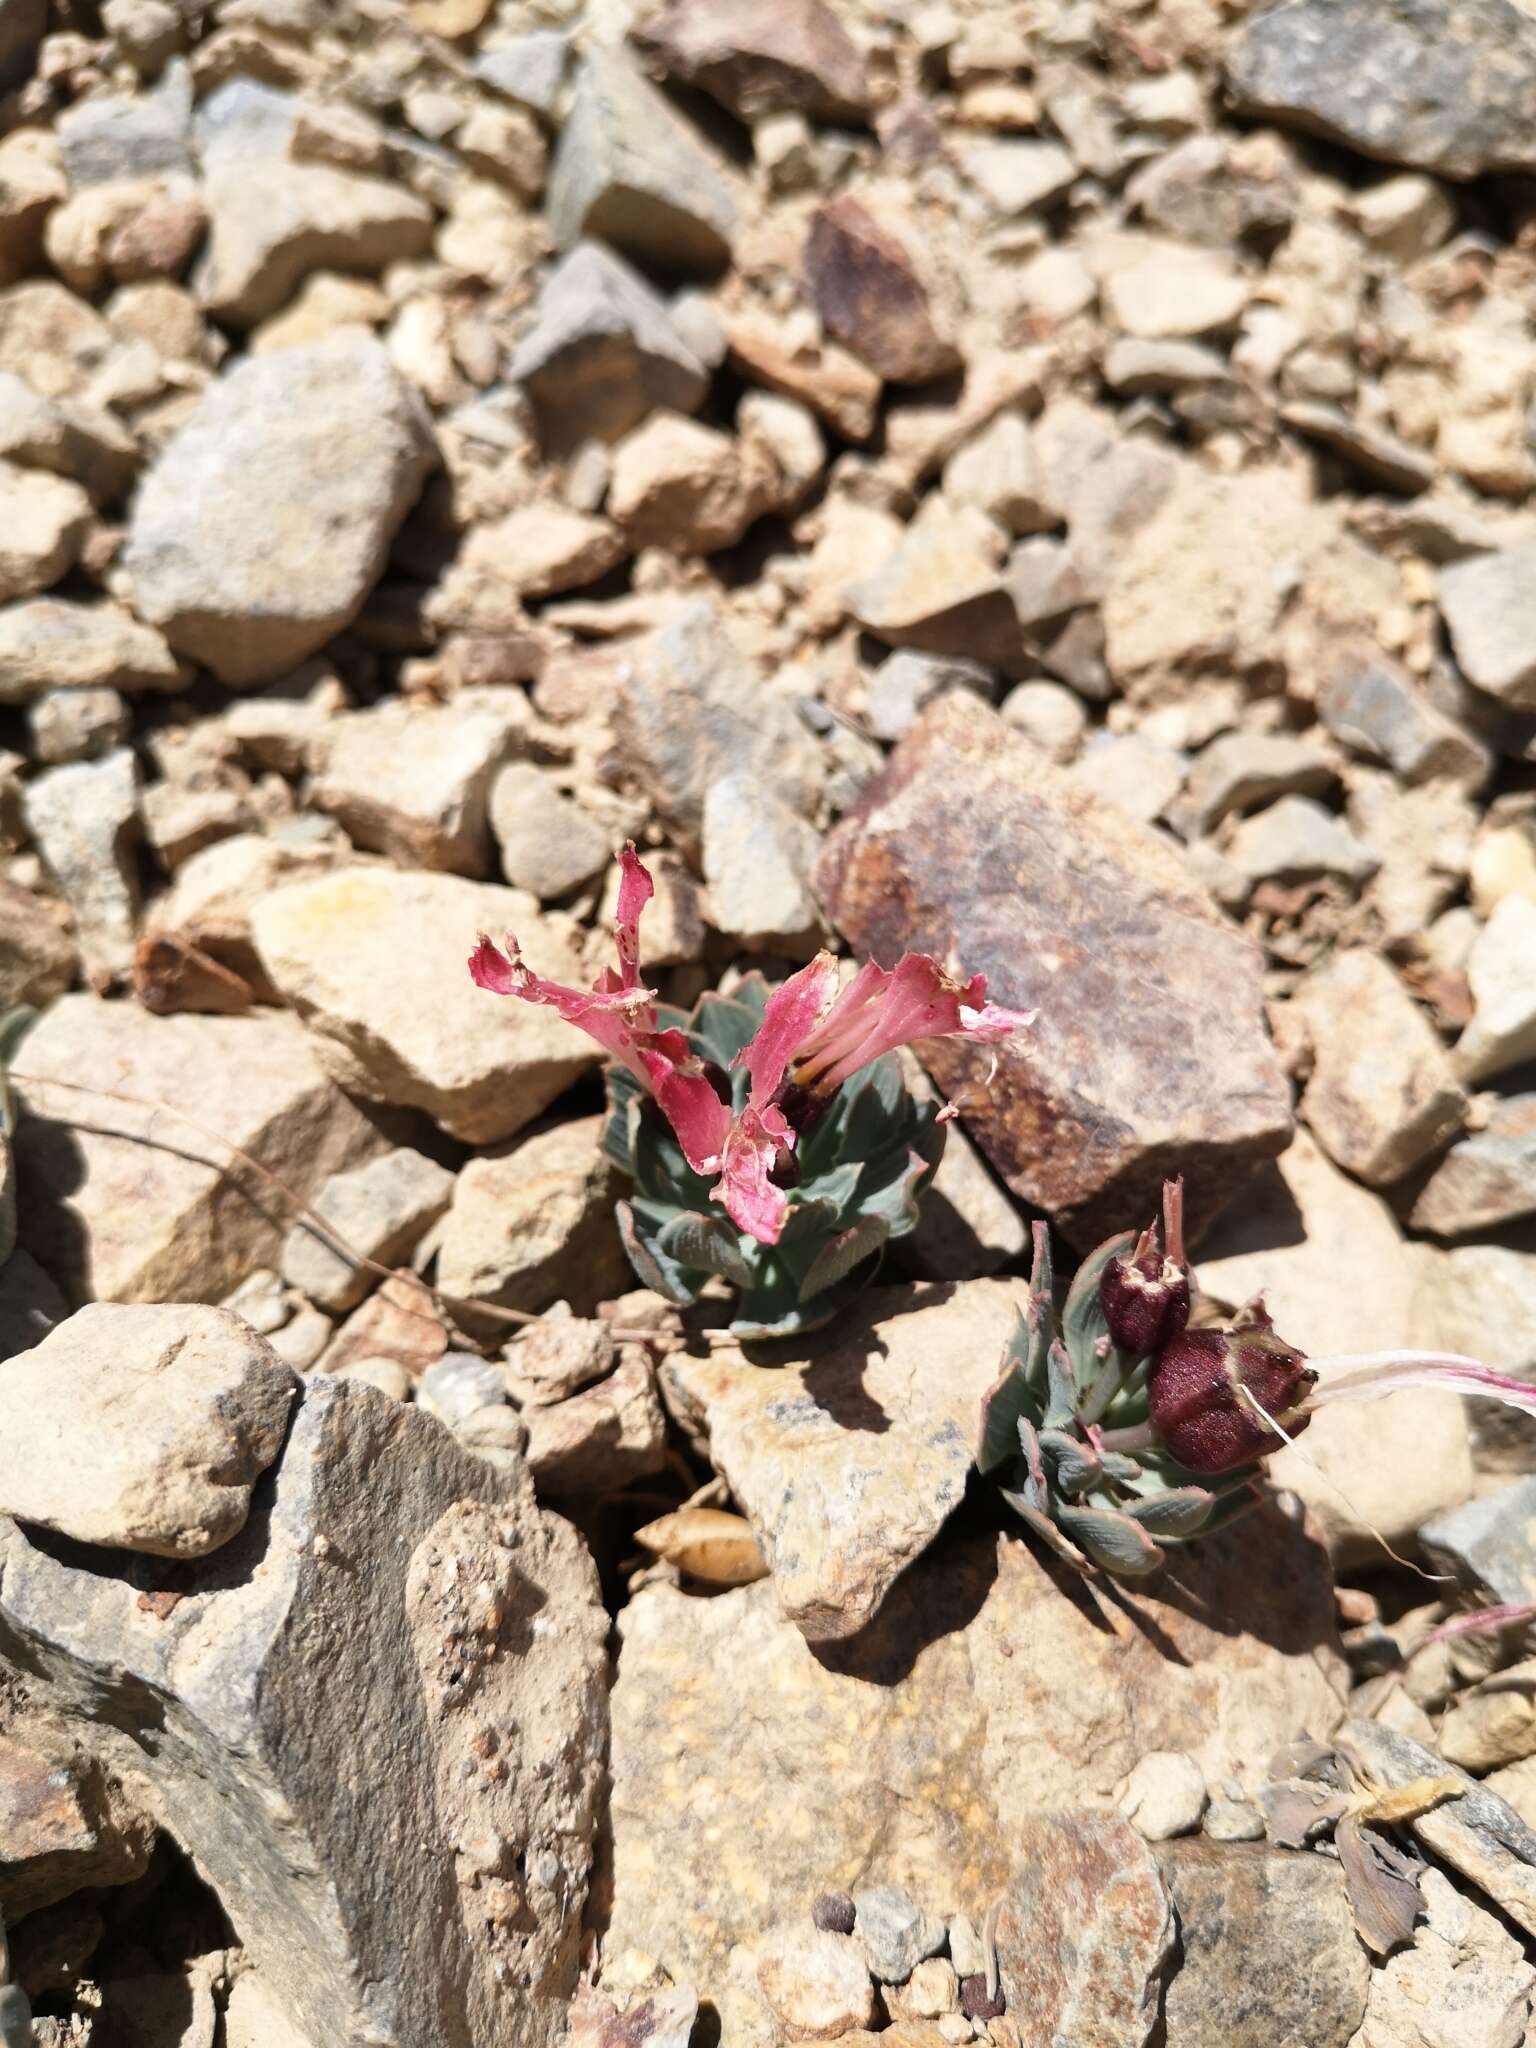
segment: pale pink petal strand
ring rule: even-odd
[[[1010,1009],[994,1003],[986,1003],[978,1008],[960,1007],[961,1035],[970,1040],[981,1042],[996,1042],[1011,1036],[1015,1031],[1029,1027],[1036,1021],[1039,1012],[1034,1009],[1024,1011]]]
[[[822,1017],[836,985],[836,964],[830,953],[822,952],[777,988],[768,998],[761,1024],[749,1045],[738,1055],[735,1064],[745,1066],[751,1078],[750,1099],[753,1106],[761,1110],[779,1089],[789,1066]]]
[[[1439,1626],[1415,1646],[1415,1653],[1438,1642],[1467,1634],[1493,1632],[1528,1622],[1536,1618],[1536,1603],[1510,1603],[1456,1615]]]
[[[1471,1357],[1427,1351],[1406,1350],[1310,1359],[1310,1363],[1322,1376],[1305,1404],[1309,1412],[1338,1401],[1379,1398],[1401,1387],[1433,1388],[1491,1399],[1536,1415],[1536,1385],[1494,1372]]]

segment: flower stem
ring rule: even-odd
[[[1130,1454],[1152,1449],[1156,1446],[1158,1439],[1150,1421],[1138,1425],[1098,1432],[1099,1447],[1106,1452]]]

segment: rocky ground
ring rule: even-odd
[[[969,1473],[978,1405],[1024,1295],[1029,1217],[1050,1217],[1064,1258],[1147,1216],[1164,1172],[1183,1170],[1206,1294],[1233,1307],[1263,1287],[1282,1333],[1311,1353],[1442,1346],[1536,1377],[1536,13],[1506,0],[1149,0],[670,0],[0,0],[0,997],[13,1095],[0,1186],[0,2035],[43,2042],[138,2048],[761,2048],[796,2039],[1073,2048],[1515,2048],[1536,2043],[1536,1638],[1434,1633],[1457,1609],[1536,1598],[1536,1434],[1436,1393],[1330,1410],[1272,1466],[1277,1500],[1131,1594],[1048,1563]],[[674,1003],[753,963],[778,976],[816,950],[944,953],[1039,1020],[998,1057],[936,1044],[928,1071],[964,1108],[918,1232],[839,1324],[775,1351],[723,1342],[634,1285],[616,1230],[596,1050],[548,1012],[489,997],[464,971],[476,931],[514,929],[540,972],[585,982],[604,959],[626,837],[657,875],[645,959]]]

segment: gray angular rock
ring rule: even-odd
[[[493,90],[550,123],[555,120],[570,55],[570,37],[555,30],[533,30],[481,50],[472,63],[476,76]]]
[[[560,134],[547,191],[547,219],[556,247],[567,249],[586,236],[611,243],[643,268],[667,277],[712,276],[728,262],[737,225],[737,204],[724,171],[665,98],[617,51],[598,49],[588,54]]]
[[[536,1508],[525,1473],[500,1473],[462,1451],[436,1422],[359,1383],[318,1378],[305,1384],[282,1457],[245,1530],[206,1570],[167,1565],[148,1590],[170,1595],[162,1618],[143,1610],[144,1573],[91,1569],[7,1525],[0,1547],[0,1651],[23,1662],[51,1706],[102,1718],[107,1763],[135,1772],[155,1817],[197,1859],[286,2022],[316,2048],[348,2048],[362,2038],[397,2048],[428,2038],[454,2048],[500,2036],[548,2048],[564,2036],[602,1778],[606,1623],[591,1562],[573,1529]]]
[[[239,1148],[304,1201],[329,1175],[378,1151],[380,1139],[358,1109],[328,1081],[301,1026],[289,1017],[155,1017],[131,1004],[76,993],[58,1000],[28,1035],[14,1071],[25,1111],[16,1134],[23,1242],[75,1304],[92,1299],[138,1301],[219,1300],[255,1267],[274,1260],[289,1218],[259,1175],[232,1162],[229,1148]],[[97,1103],[66,1084],[94,1078],[126,1099]]]
[[[492,785],[489,806],[490,825],[499,850],[502,875],[511,886],[525,889],[544,902],[564,897],[593,880],[610,864],[614,851],[611,833],[578,803],[562,793],[547,773],[527,762],[514,762],[500,768]]]
[[[136,762],[131,749],[119,748],[97,761],[79,762],[45,771],[25,785],[23,803],[29,833],[73,912],[76,935],[89,976],[103,983],[124,972],[131,962],[139,903],[137,848],[142,829]]]
[[[1525,1476],[1425,1523],[1420,1532],[1421,1547],[1433,1567],[1450,1574],[1477,1607],[1524,1603],[1536,1599],[1536,1478]]]
[[[434,458],[424,413],[382,347],[370,339],[338,337],[315,345],[249,358],[211,387],[144,480],[133,513],[124,563],[141,616],[163,629],[172,646],[209,667],[224,682],[245,683],[283,674],[353,619],[377,579],[396,528],[417,495]]]
[[[551,454],[567,453],[589,437],[615,442],[659,407],[688,415],[699,408],[709,384],[708,371],[689,348],[661,298],[625,262],[598,242],[582,241],[556,265],[541,290],[532,326],[522,335],[508,368],[508,376],[527,392],[534,405],[543,444]]]
[[[1227,53],[1227,84],[1236,108],[1339,142],[1367,156],[1459,179],[1536,166],[1536,23],[1511,0],[1356,0],[1286,0],[1249,19]]]
[[[1449,1775],[1463,1782],[1461,1797],[1446,1800],[1406,1823],[1420,1844],[1482,1891],[1500,1910],[1528,1933],[1536,1933],[1536,1835],[1501,1798],[1421,1744],[1378,1721],[1349,1719],[1338,1734],[1338,1745],[1385,1789],[1397,1789],[1419,1778]]]
[[[854,1893],[855,1917],[854,1940],[863,1953],[870,1974],[883,1984],[904,1984],[919,1963],[939,1952],[947,1936],[944,1922],[930,1915],[898,1886],[881,1886]]]
[[[1357,885],[1371,878],[1381,865],[1379,857],[1340,820],[1310,797],[1286,796],[1241,822],[1223,848],[1226,858],[1251,886],[1270,881],[1284,885],[1331,875]]]
[[[833,8],[820,0],[792,0],[768,10],[749,0],[674,0],[662,12],[645,20],[635,32],[637,44],[666,74],[703,89],[749,124],[774,113],[797,112],[831,121],[856,120],[868,107],[869,85],[864,60]]]
[[[1438,574],[1439,601],[1457,660],[1468,681],[1516,710],[1536,710],[1536,542],[1526,542],[1446,564]],[[1527,24],[1536,42],[1536,24]]]
[[[134,92],[86,97],[61,113],[55,129],[72,192],[122,180],[149,178],[169,172],[191,178],[197,171],[192,152],[192,80],[185,62],[172,61],[155,86]]]
[[[28,719],[36,758],[47,765],[62,765],[79,760],[97,758],[128,739],[131,722],[128,706],[118,691],[108,688],[54,690],[37,699],[30,708]]]
[[[885,959],[915,947],[987,975],[992,1000],[1040,1012],[1029,1030],[983,1051],[945,1040],[924,1047],[924,1063],[941,1089],[968,1100],[968,1128],[1014,1193],[1049,1211],[1085,1250],[1116,1229],[1144,1226],[1165,1169],[1187,1174],[1192,1214],[1214,1215],[1258,1162],[1282,1149],[1290,1135],[1289,1092],[1260,1020],[1258,955],[1218,910],[1170,842],[1099,801],[970,695],[950,694],[930,706],[896,749],[884,773],[827,841],[817,873],[824,906],[858,951]]]
[[[254,1485],[278,1456],[299,1382],[265,1342],[228,1309],[201,1305],[96,1303],[80,1308],[32,1350],[10,1358],[0,1374],[0,1388],[11,1418],[0,1444],[0,1512],[87,1543],[171,1558],[199,1558],[229,1542],[246,1524]]]
[[[1344,1875],[1334,1861],[1269,1847],[1226,1847],[1208,1840],[1169,1843],[1156,1857],[1178,1916],[1183,1955],[1167,1986],[1164,2009],[1169,2041],[1185,2048],[1268,2048],[1280,2039],[1299,2048],[1365,2048],[1354,2034],[1364,2014],[1374,1972],[1355,1933]]]
[[[998,529],[973,507],[950,508],[942,498],[929,498],[886,560],[849,584],[843,596],[849,616],[885,644],[946,656],[969,657],[994,668],[1016,665],[1023,653],[1021,622],[1009,576],[999,567],[992,544]]]
[[[471,983],[466,964],[478,933],[515,932],[533,969],[567,985],[582,984],[581,968],[567,937],[521,892],[437,874],[355,867],[274,891],[254,907],[251,923],[254,944],[268,976],[309,1025],[318,1054],[342,1085],[369,1100],[424,1110],[449,1134],[475,1145],[509,1136],[535,1117],[594,1062],[596,1048],[548,1008],[490,994]]]
[[[701,857],[713,926],[749,952],[767,952],[808,959],[825,936],[811,880],[820,841],[815,829],[778,797],[771,785],[746,774],[722,776],[710,785],[705,798]]]
[[[445,1213],[453,1194],[454,1174],[422,1154],[401,1146],[327,1180],[315,1193],[310,1206],[322,1224],[331,1225],[359,1256],[393,1268],[411,1252],[433,1222]],[[340,1315],[357,1306],[375,1286],[377,1277],[331,1248],[310,1224],[301,1220],[290,1230],[279,1255],[282,1278],[317,1305]]]
[[[1410,786],[1444,777],[1475,790],[1484,784],[1492,767],[1492,751],[1477,737],[1446,714],[1396,661],[1375,648],[1338,659],[1318,687],[1318,714],[1335,737],[1371,757],[1384,762]]]
[[[1483,1126],[1453,1145],[1418,1194],[1408,1219],[1414,1229],[1445,1237],[1459,1237],[1487,1230],[1536,1212],[1536,1095],[1526,1094],[1496,1099]]]
[[[954,688],[968,689],[988,703],[995,702],[999,683],[993,672],[980,663],[961,657],[926,654],[912,649],[899,649],[884,659],[869,680],[865,709],[866,722],[876,738],[889,742],[899,739],[930,701]]]
[[[701,852],[705,801],[710,785],[724,774],[752,774],[767,782],[801,816],[814,814],[825,774],[821,751],[787,698],[767,686],[728,636],[721,613],[705,599],[692,603],[640,647],[619,678],[613,725],[624,766],[640,785],[668,827],[679,849],[696,860]]]

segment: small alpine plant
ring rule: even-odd
[[[1262,1499],[1266,1458],[1305,1431],[1316,1411],[1337,1401],[1376,1398],[1403,1386],[1431,1386],[1498,1400],[1536,1415],[1536,1388],[1457,1355],[1410,1351],[1309,1359],[1278,1335],[1260,1297],[1238,1312],[1227,1327],[1189,1327],[1198,1289],[1184,1250],[1181,1181],[1165,1183],[1161,1224],[1113,1238],[1083,1259],[1058,1314],[1047,1226],[1035,1224],[1030,1299],[982,1406],[977,1458],[979,1470],[998,1475],[1002,1497],[1049,1547],[1072,1564],[1134,1579],[1156,1571],[1169,1547],[1218,1529]]]
[[[639,924],[654,883],[631,845],[623,850],[616,926],[617,961],[588,991],[568,988],[533,973],[509,933],[504,953],[482,935],[468,965],[475,983],[494,993],[548,1005],[599,1043],[609,1055],[606,1149],[633,1181],[633,1198],[617,1205],[622,1239],[640,1280],[674,1303],[691,1303],[712,1277],[737,1289],[737,1335],[785,1336],[827,1320],[887,1244],[915,1228],[918,1198],[937,1167],[951,1110],[916,1101],[902,1083],[896,1050],[938,1035],[997,1043],[1033,1017],[987,1002],[984,976],[958,982],[927,954],[908,953],[890,970],[867,962],[840,991],[837,961],[824,951],[775,989],[755,973],[723,993],[707,993],[690,1015],[663,1005],[640,978]]]

